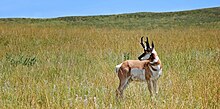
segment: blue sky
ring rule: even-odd
[[[119,14],[123,13],[146,12],[165,12],[174,11],[189,10],[203,8],[217,7],[220,6],[220,0],[1,0],[0,5],[0,18],[22,17],[29,18],[51,18],[65,16],[77,16],[98,15]]]

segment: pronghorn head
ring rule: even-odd
[[[151,47],[150,47],[148,39],[148,38],[147,36],[147,41],[145,42],[146,44],[146,48],[143,42],[143,37],[141,37],[141,43],[140,43],[144,49],[144,53],[143,53],[137,58],[140,60],[149,60],[153,51],[154,51],[154,45],[153,41],[152,43]]]

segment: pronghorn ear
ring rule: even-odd
[[[154,49],[154,44],[152,40],[152,49]]]

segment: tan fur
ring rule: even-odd
[[[129,66],[131,68],[135,68],[144,69],[144,67],[148,64],[149,60],[142,60],[144,61],[136,60],[128,60],[122,63],[125,64],[129,64],[125,66]]]
[[[145,71],[145,78],[148,85],[148,89],[152,98],[153,98],[153,92],[158,93],[157,80],[152,80],[151,78],[153,74],[151,73],[153,73],[150,69],[150,67],[153,71],[157,71],[157,69],[154,69],[152,66],[160,65],[162,70],[162,68],[161,61],[159,60],[156,62],[152,63],[153,61],[153,59],[148,59],[150,60],[141,60],[143,61],[137,60],[129,60],[122,62],[121,67],[119,69],[118,74],[119,80],[120,82],[118,87],[116,91],[116,96],[119,97],[123,97],[123,91],[127,86],[129,83],[133,81],[131,77],[132,77],[131,73],[131,69],[137,68],[138,69],[144,69]],[[151,58],[156,58],[152,56]]]
[[[152,75],[152,73],[149,68],[148,65],[150,61],[148,60],[138,61],[140,60],[126,60],[128,61],[124,61],[121,66],[119,70],[118,75],[120,81],[118,89],[116,91],[116,96],[119,97],[119,96],[122,97],[123,95],[123,91],[130,82],[133,81],[131,78],[128,78],[132,75],[131,74],[130,70],[134,68],[143,69],[145,69],[145,77],[147,81],[150,81],[150,79]]]
[[[116,66],[116,72],[118,75],[119,80],[120,82],[118,87],[116,91],[116,97],[123,97],[123,91],[131,81],[135,80],[139,81],[146,81],[148,85],[148,89],[152,98],[153,98],[153,92],[158,93],[157,80],[160,76],[162,73],[162,66],[158,56],[154,48],[154,45],[152,41],[152,48],[150,48],[148,40],[148,37],[146,43],[147,46],[145,48],[145,45],[143,43],[143,36],[141,39],[141,44],[144,49],[144,53],[137,58],[140,60],[129,60],[125,61],[120,64]],[[133,79],[137,77],[139,79]],[[139,75],[140,77],[136,76]]]

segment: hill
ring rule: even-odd
[[[109,15],[87,16],[72,16],[62,17],[47,19],[43,19],[21,18],[8,18],[0,19],[0,22],[9,23],[9,22],[18,23],[34,23],[55,24],[63,24],[77,26],[86,26],[107,27],[117,27],[129,29],[138,28],[144,28],[148,29],[157,28],[167,28],[191,26],[201,26],[212,25],[215,27],[219,28],[220,26],[220,7],[216,7],[214,8],[210,8],[194,10],[187,11],[173,12],[167,12],[159,13],[147,12],[131,13],[127,14]]]
[[[187,26],[201,26],[209,24],[220,24],[220,7],[216,7],[218,8],[213,8],[194,10],[189,11],[173,12],[156,13],[148,12],[144,12],[128,14],[110,15],[96,16],[92,16],[80,17],[82,16],[74,17],[64,17],[56,18],[59,20],[73,23],[74,24],[88,25],[105,26],[110,26],[126,28],[151,28],[166,27]]]

